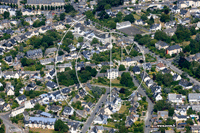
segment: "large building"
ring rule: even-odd
[[[63,0],[27,0],[27,4],[33,6],[34,5],[35,6],[39,5],[41,8],[42,4],[44,6],[55,6],[53,7],[58,6],[64,6],[65,5],[65,1]]]
[[[108,69],[106,75],[107,78],[110,79],[114,79],[118,77],[118,69]]]
[[[15,4],[19,4],[19,0],[0,0],[1,3],[7,3],[5,4],[10,3]]]

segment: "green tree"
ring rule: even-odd
[[[144,21],[148,20],[147,15],[146,14],[142,14],[141,19]]]
[[[55,123],[54,128],[55,131],[64,132],[68,132],[69,128],[67,125],[68,124],[65,124],[62,120],[58,119]]]
[[[91,43],[91,44],[95,44],[99,43],[98,39],[97,38],[93,38],[93,39]]]
[[[125,72],[123,73],[122,73],[120,82],[121,84],[126,86],[127,87],[133,87],[134,85],[133,81],[132,83],[132,78],[130,74],[131,73]]]
[[[4,20],[5,19],[9,18],[10,14],[9,12],[5,11],[3,15],[4,16]]]
[[[111,9],[111,5],[110,4],[106,4],[104,8],[107,10],[107,9]]]
[[[125,71],[126,70],[125,66],[121,64],[119,67],[119,71]]]
[[[130,15],[127,15],[124,17],[124,21],[130,21],[132,24],[135,20],[135,19],[133,15],[132,14],[128,14]]]
[[[61,13],[60,15],[60,19],[62,22],[65,18],[65,13]]]

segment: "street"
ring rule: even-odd
[[[22,131],[19,127],[14,124],[12,124],[12,122],[8,119],[10,119],[9,116],[9,112],[5,113],[0,113],[0,117],[3,121],[4,124],[6,128],[6,133],[14,133],[12,132],[20,133],[24,133],[24,131]]]
[[[108,94],[110,91],[110,87],[104,86],[100,86],[98,87],[102,87],[106,88],[106,93],[103,95],[101,97],[97,103],[93,111],[85,123],[81,131],[81,133],[86,133],[88,130],[90,126],[93,121],[95,116],[96,116],[96,114],[99,110],[99,105],[101,109],[102,105],[102,103],[103,105],[106,101]],[[94,86],[93,84],[92,86]]]
[[[137,91],[138,91],[139,95],[140,93],[141,95],[146,97],[146,101],[148,102],[148,107],[146,115],[145,123],[144,132],[146,133],[150,133],[150,126],[146,127],[146,125],[151,125],[151,124],[150,120],[152,116],[151,113],[153,111],[154,105],[147,95],[146,94],[143,89],[145,89],[141,87],[143,86],[140,86]],[[138,87],[140,83],[139,82],[138,80],[133,77],[133,81],[135,86]]]

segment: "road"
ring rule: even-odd
[[[112,7],[112,10],[119,10],[129,7],[135,7],[142,8],[147,7],[151,5],[152,5],[152,3],[141,3],[143,4],[138,5],[140,4],[125,5],[120,6],[116,7]],[[170,0],[172,1],[158,2],[157,3],[155,2],[154,4],[159,4],[168,6],[175,1],[177,0]]]
[[[101,87],[106,88],[106,93],[103,95],[101,97],[97,103],[93,111],[85,123],[81,131],[81,133],[86,133],[88,130],[93,121],[95,116],[99,110],[106,101],[108,95],[110,91],[110,87],[106,86],[98,86]],[[94,86],[93,84],[92,86]],[[100,105],[100,108],[99,107]]]
[[[13,133],[13,132],[20,133],[18,132],[23,133],[25,132],[21,130],[17,125],[13,124],[12,123],[9,119],[10,119],[9,116],[9,112],[5,113],[0,113],[0,117],[3,121],[4,124],[6,128],[6,133]],[[11,130],[12,128],[12,131]]]
[[[181,75],[181,74],[184,72],[172,64],[173,60],[169,59],[160,58],[157,54],[156,56],[155,53],[154,53],[147,48],[145,47],[140,46],[143,48],[145,54],[149,53],[155,57],[157,58],[157,62],[162,62],[166,64],[170,69],[177,73]],[[200,86],[200,82],[194,78],[188,75],[187,77],[189,78],[192,83]],[[139,43],[135,42],[133,43],[137,43],[137,44]]]
[[[146,133],[150,133],[150,126],[146,127],[146,125],[151,125],[150,118],[151,120],[152,116],[151,112],[153,111],[154,103],[152,103],[152,102],[149,98],[144,91],[144,88],[141,86],[140,86],[137,91],[138,91],[139,95],[140,93],[141,95],[146,97],[146,101],[148,102],[148,107],[145,120],[145,126],[144,130],[145,128],[144,132]],[[133,77],[133,79],[134,85],[138,87],[140,83],[138,80]]]

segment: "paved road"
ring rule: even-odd
[[[88,130],[90,126],[93,121],[95,116],[99,110],[102,106],[102,103],[103,105],[106,101],[108,95],[110,91],[110,87],[106,86],[99,86],[100,87],[106,88],[106,93],[103,95],[101,97],[97,103],[94,109],[89,118],[88,118],[81,131],[81,133],[86,133]],[[91,85],[93,86],[97,86],[99,85]]]
[[[142,47],[144,51],[145,54],[149,53],[155,57],[157,57],[157,62],[161,62],[160,61],[164,63],[169,67],[170,67],[170,69],[177,73],[181,75],[181,74],[184,72],[172,64],[173,60],[169,59],[165,59],[161,58],[157,55],[154,54],[156,53],[154,53],[147,48],[143,47]],[[194,78],[188,75],[187,77],[189,78],[191,82],[195,84],[200,86],[200,82]],[[138,42],[133,42],[136,43]]]
[[[4,124],[6,128],[6,133],[10,133],[14,132],[19,133],[17,132],[23,133],[25,132],[21,130],[17,125],[13,124],[12,123],[9,119],[9,114],[11,113],[8,112],[6,113],[1,113],[0,116],[1,120],[2,119]],[[13,131],[10,130],[11,128],[12,130]]]
[[[145,120],[145,127],[144,130],[145,128],[144,132],[146,133],[150,133],[150,126],[148,127],[146,127],[146,125],[151,125],[151,122],[148,120],[150,120],[152,116],[151,112],[153,111],[154,104],[152,102],[149,98],[144,91],[144,88],[140,86],[138,89],[138,93],[141,94],[141,95],[146,97],[146,101],[148,102],[148,108]],[[140,83],[138,80],[133,77],[133,79],[134,85],[138,87]]]

